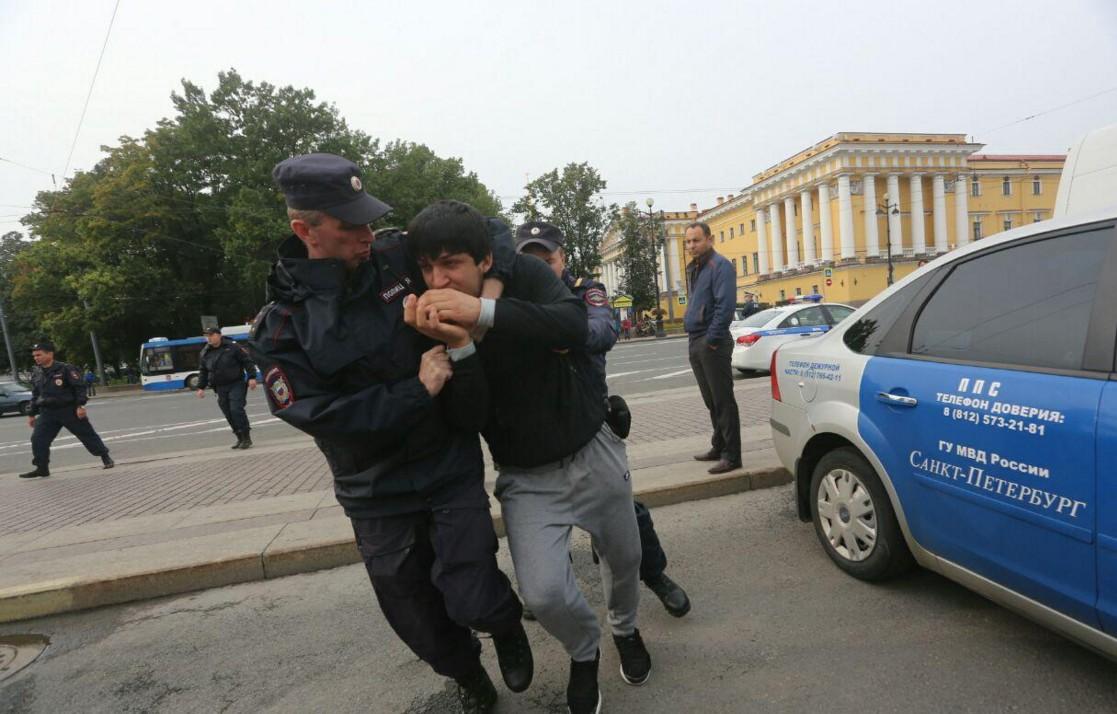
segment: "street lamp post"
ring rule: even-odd
[[[891,286],[894,280],[893,276],[894,270],[891,245],[890,230],[890,215],[897,215],[900,213],[897,203],[886,202],[883,206],[877,205],[876,216],[886,216],[886,244],[887,266],[887,285]]]
[[[656,229],[653,210],[654,198],[648,197],[645,202],[648,208],[649,241],[652,249],[653,267],[653,281],[655,296],[655,322],[656,330],[655,334],[657,338],[665,337],[662,315],[660,305],[659,272],[658,252],[660,245]],[[670,302],[670,292],[668,287],[668,298]]]

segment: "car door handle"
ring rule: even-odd
[[[899,395],[881,391],[877,393],[877,397],[878,401],[894,406],[913,407],[918,404],[918,400],[912,397]]]

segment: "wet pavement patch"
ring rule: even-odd
[[[39,635],[5,635],[0,637],[0,681],[7,679],[35,661],[50,643],[49,638]]]

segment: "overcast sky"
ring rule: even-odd
[[[491,2],[337,2],[121,0],[69,171],[89,169],[121,135],[138,135],[172,112],[169,97],[184,76],[211,91],[218,71],[235,67],[246,79],[314,88],[319,99],[335,103],[350,124],[376,137],[425,143],[444,156],[457,156],[509,205],[531,177],[572,161],[589,161],[607,178],[610,202],[655,197],[657,209],[676,210],[749,185],[754,174],[837,131],[925,131],[969,133],[990,152],[1057,153],[1089,129],[1117,121],[1117,91],[1078,101],[1117,87],[1117,2],[1109,0],[1016,0],[1012,3],[974,0],[796,1],[791,0]],[[14,165],[10,161],[62,175],[116,0],[0,0],[0,159],[0,223],[0,233],[15,229],[37,191],[52,187],[49,175]],[[1008,123],[1073,102],[1071,106],[1004,128]]]

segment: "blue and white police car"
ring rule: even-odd
[[[823,547],[838,568],[869,582],[895,576],[917,562],[1114,658],[1117,652],[1117,205],[1097,210],[1100,201],[1117,201],[1112,185],[1067,214],[968,245],[935,260],[882,293],[822,337],[781,347],[771,359],[772,434],[780,460],[794,474],[799,517],[812,522]],[[1113,129],[1109,162],[1070,156],[1060,183],[1060,205],[1065,209],[1076,162],[1096,181],[1100,171],[1117,180],[1117,127]]]
[[[793,304],[762,310],[730,325],[730,334],[734,341],[731,363],[734,368],[742,372],[768,370],[773,352],[780,346],[806,338],[819,337],[854,312],[854,307],[837,303],[820,303],[822,295],[814,295]]]

